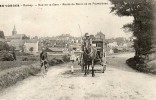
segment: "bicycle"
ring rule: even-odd
[[[47,71],[46,72],[47,62],[46,60],[42,60],[41,63],[41,73],[43,77],[45,76]]]

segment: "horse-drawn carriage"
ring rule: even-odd
[[[83,52],[81,53],[80,62],[81,67],[82,71],[85,71],[85,75],[87,75],[89,72],[89,67],[91,64],[92,68],[92,76],[96,75],[94,73],[94,65],[98,65],[102,66],[102,73],[103,71],[103,74],[106,69],[106,47],[105,40],[101,38],[91,38],[89,35],[88,40],[88,41],[85,39],[83,39],[82,50]]]

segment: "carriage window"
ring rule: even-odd
[[[97,43],[97,47],[102,47],[104,45],[101,43]]]

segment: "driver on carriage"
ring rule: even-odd
[[[86,42],[89,42],[90,44],[90,37],[89,33],[85,33],[84,37],[83,37],[82,50],[83,52],[84,50],[85,45],[86,47]]]

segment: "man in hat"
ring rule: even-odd
[[[74,63],[76,60],[76,55],[75,54],[76,48],[72,48],[74,49],[70,52],[71,57],[70,55],[71,67],[71,72],[73,75],[74,71]]]
[[[83,52],[84,50],[85,45],[86,47],[86,42],[90,43],[90,37],[89,33],[85,33],[83,40],[82,49]]]

